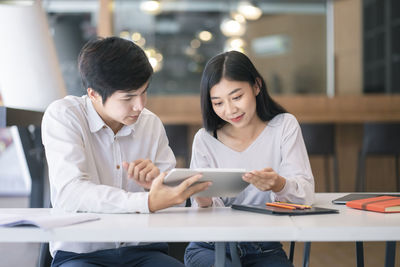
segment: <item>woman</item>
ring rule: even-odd
[[[243,179],[251,184],[234,198],[212,198],[199,197],[193,200],[193,206],[207,207],[228,206],[234,204],[242,204],[261,205],[273,201],[283,201],[307,204],[311,204],[314,197],[314,181],[300,127],[294,116],[288,113],[269,96],[264,80],[247,56],[239,52],[231,51],[216,56],[207,63],[201,81],[201,104],[204,128],[199,130],[194,139],[192,153],[191,168],[243,168],[249,171],[243,175]],[[240,242],[237,248],[243,266],[292,266],[285,253],[280,242]],[[214,262],[214,243],[195,242],[188,245],[185,254],[185,266],[212,266]],[[227,251],[228,267],[231,263],[229,251]]]

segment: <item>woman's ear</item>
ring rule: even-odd
[[[253,87],[255,95],[256,97],[260,92],[262,84],[261,80],[258,76],[255,81],[255,83]]]

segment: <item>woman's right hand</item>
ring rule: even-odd
[[[158,210],[164,209],[175,205],[183,203],[187,199],[194,194],[205,190],[213,183],[209,182],[203,182],[195,184],[202,176],[201,174],[198,174],[186,179],[177,186],[168,186],[163,183],[166,173],[162,173],[153,180],[149,193],[148,200],[148,207],[150,212],[154,212]]]
[[[199,207],[205,208],[208,207],[212,206],[212,204],[213,202],[211,197],[195,197],[195,200]]]

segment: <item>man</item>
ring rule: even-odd
[[[111,213],[136,212],[145,213],[152,212],[182,203],[193,194],[206,189],[211,184],[203,183],[193,185],[201,176],[193,176],[174,188],[163,185],[164,173],[159,173],[169,170],[175,166],[175,158],[169,146],[163,125],[158,117],[145,108],[147,90],[153,71],[143,50],[130,41],[115,37],[89,41],[82,49],[78,59],[79,69],[87,94],[81,97],[68,96],[51,104],[46,111],[42,123],[42,136],[49,168],[51,199],[53,207],[73,212],[78,211]],[[138,242],[126,243],[75,243],[51,242],[50,247],[54,266],[183,266],[180,262],[166,255],[167,245],[163,243],[143,244]]]

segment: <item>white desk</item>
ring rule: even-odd
[[[275,216],[235,210],[228,208],[209,208],[205,209],[187,208],[171,208],[152,214],[100,214],[101,220],[48,230],[29,227],[5,228],[0,227],[0,242],[46,242],[50,241],[113,242],[140,241],[152,242],[159,241],[177,242],[198,241],[232,242],[237,241],[299,241],[303,242],[312,241],[396,241],[400,240],[400,213],[394,214],[386,214],[356,210],[342,205],[332,205],[330,201],[347,193],[321,193],[317,194],[315,206],[339,209],[339,214],[312,215],[306,216]],[[0,213],[22,213],[27,214],[50,213],[51,209],[0,209]]]

